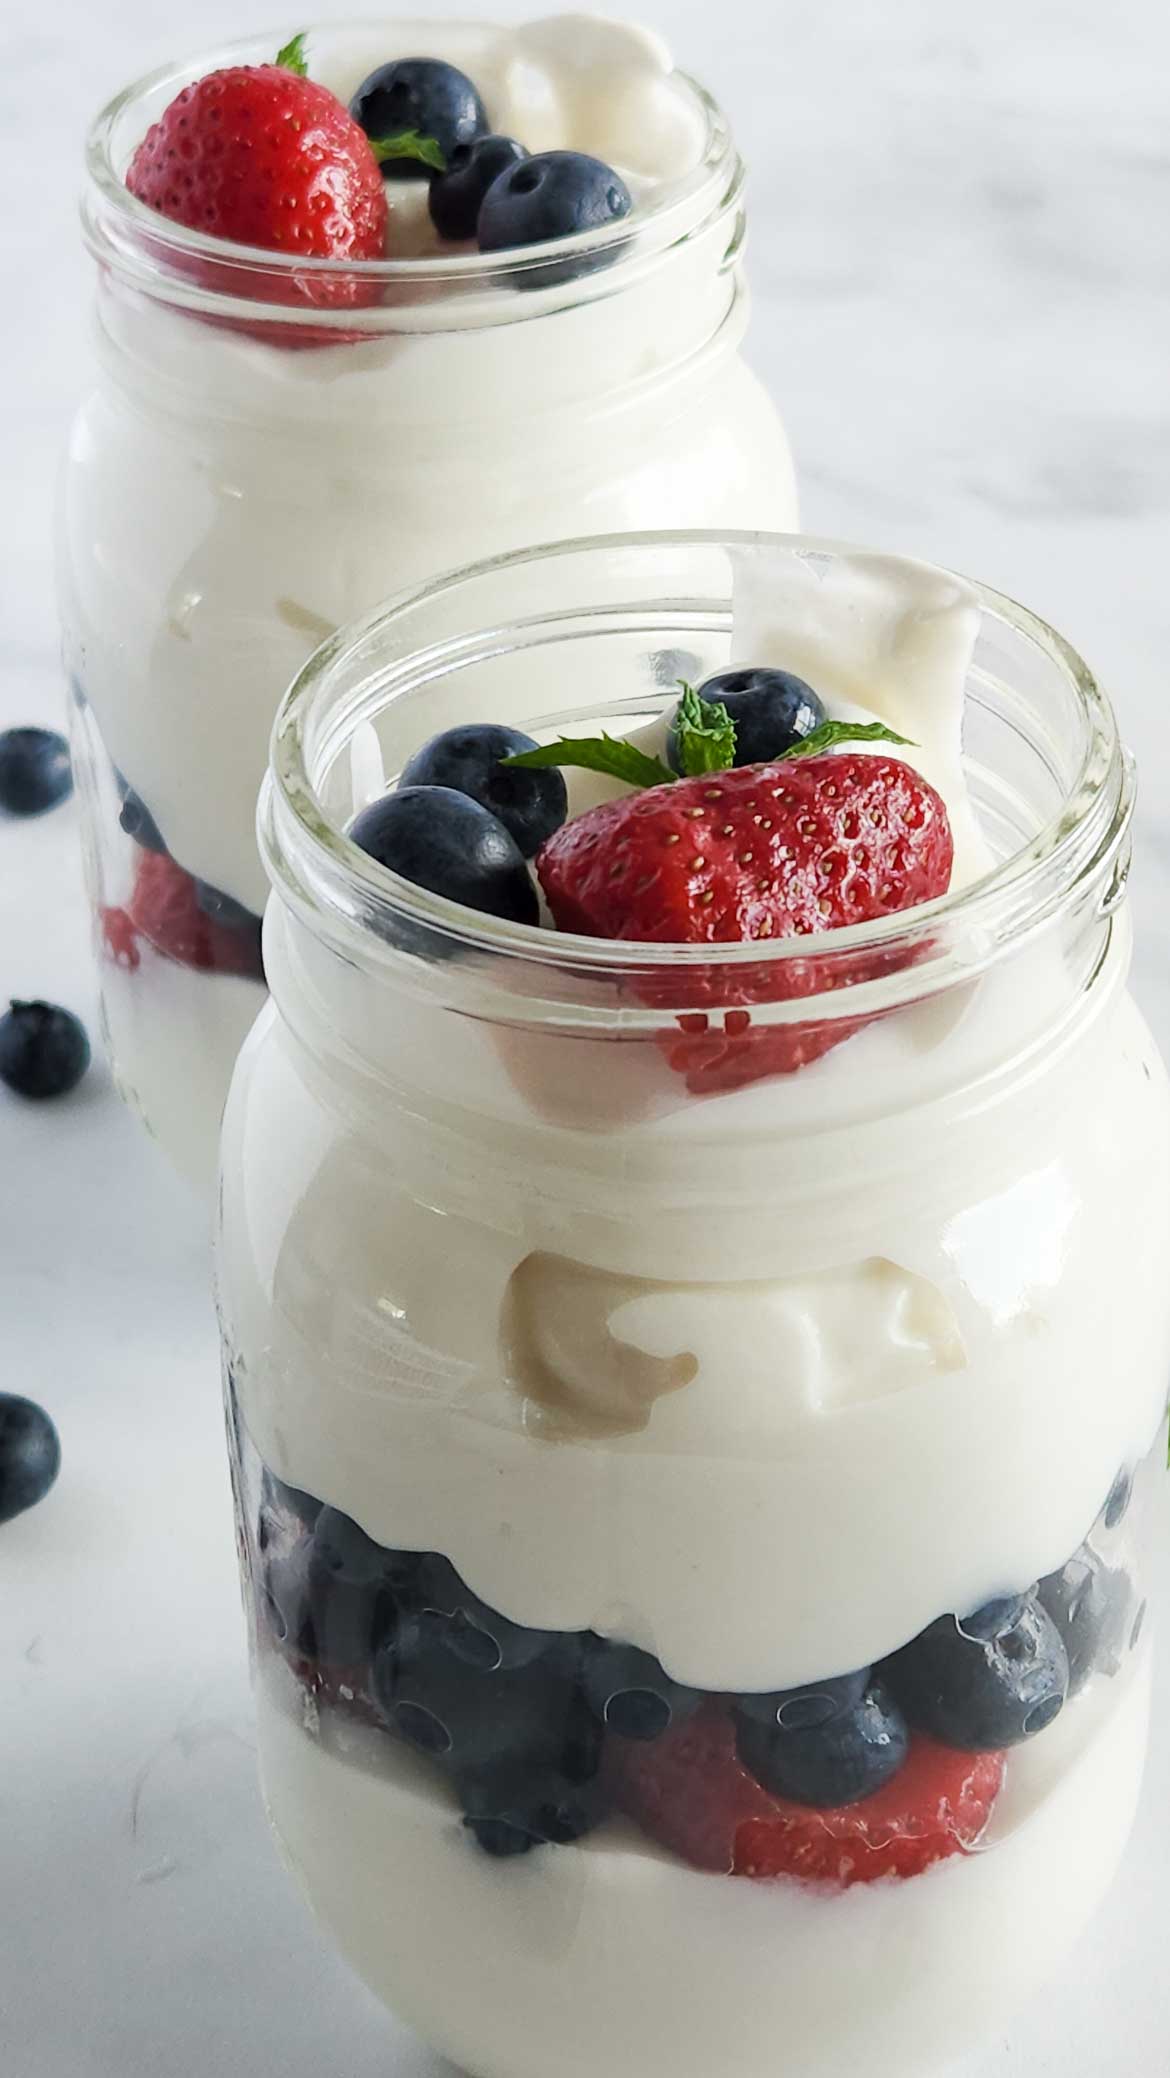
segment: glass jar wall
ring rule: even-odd
[[[306,670],[281,713],[260,827],[276,894],[267,935],[272,1000],[241,1055],[225,1126],[218,1280],[266,1802],[291,1864],[332,1937],[375,1990],[450,2058],[491,2078],[658,2072],[833,2078],[858,2066],[934,2074],[1035,1987],[1102,1896],[1133,1820],[1149,1703],[1146,1544],[1164,1474],[1170,1137],[1165,1076],[1126,987],[1129,773],[1107,705],[1079,659],[1021,608],[932,572],[814,543],[670,536],[580,545],[480,566],[335,639]],[[547,735],[626,730],[662,707],[661,664],[696,682],[728,662],[744,597],[806,587],[829,657],[850,638],[837,609],[880,578],[884,596],[919,600],[923,582],[970,614],[963,777],[988,855],[986,870],[929,907],[801,944],[683,948],[589,940],[478,918],[387,875],[344,837],[350,818],[434,729],[488,716]],[[709,1081],[711,1037],[736,1045],[728,1087]],[[925,624],[911,605],[876,653]]]

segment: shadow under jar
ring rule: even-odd
[[[1165,1474],[1169,1129],[1164,1070],[1127,990],[1130,773],[1106,700],[1068,646],[1022,608],[974,587],[963,772],[994,863],[975,883],[920,910],[817,940],[697,949],[598,942],[476,917],[383,872],[342,834],[375,787],[435,729],[486,716],[548,736],[625,730],[662,708],[661,656],[697,682],[727,664],[743,573],[808,576],[826,595],[867,557],[797,540],[682,535],[572,545],[463,572],[339,636],[305,668],[280,713],[262,807],[271,999],[240,1056],[225,1124],[218,1290],[266,1803],[290,1864],[331,1936],[376,1993],[459,2066],[497,2078],[930,2073],[993,2028],[1057,1961],[1109,1884],[1136,1807],[1149,1712],[1145,1541]],[[698,1096],[677,1069],[701,974],[706,1018],[741,1020],[750,962],[750,1033],[834,1036],[812,1065]],[[822,987],[810,998],[792,978],[813,947]]]
[[[792,462],[776,410],[738,352],[746,323],[743,170],[720,109],[680,72],[662,72],[654,91],[673,97],[674,160],[666,178],[631,177],[635,206],[627,220],[568,242],[555,279],[525,252],[486,255],[440,246],[418,258],[338,263],[232,249],[165,221],[128,194],[123,176],[136,144],[182,86],[220,64],[271,59],[270,38],[219,50],[131,86],[99,117],[91,137],[83,228],[97,264],[97,377],[70,439],[62,508],[60,580],[65,655],[72,681],[108,1044],[121,1090],[183,1170],[210,1191],[220,1116],[236,1051],[264,998],[258,923],[267,890],[253,828],[273,714],[290,678],[324,637],[395,590],[478,556],[590,531],[675,525],[785,527],[796,523]],[[312,73],[346,97],[380,56],[432,49],[490,81],[501,39],[527,32],[431,21],[311,32]],[[390,183],[392,217],[421,183]],[[637,98],[626,96],[627,143],[637,150]],[[315,296],[309,325],[297,281]]]

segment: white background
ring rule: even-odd
[[[1141,763],[1137,992],[1169,1047],[1170,739],[1170,15],[1149,0],[649,0],[640,8],[728,106],[752,171],[753,359],[781,399],[796,450],[808,527],[927,555],[1012,592],[1059,625],[1105,678]],[[47,1112],[0,1103],[0,1385],[43,1399],[60,1421],[66,1465],[50,1502],[0,1533],[0,2065],[6,2078],[277,2078],[439,2078],[445,2069],[391,2024],[316,1937],[266,1838],[256,1792],[201,1219],[95,1071],[75,1098]],[[83,124],[108,92],[157,61],[263,22],[231,1],[22,0],[0,62],[0,221],[5,319],[0,344],[0,724],[59,717],[50,538],[55,467],[68,415],[86,379],[88,279],[73,222]],[[1165,1925],[1170,1894],[1170,1750],[1162,1731],[1123,1880],[1067,1970],[962,2078],[1156,2078],[1170,2067]],[[0,825],[0,995],[44,993],[95,1012],[71,810],[34,825]],[[1170,1683],[1162,1679],[1161,1725],[1170,1726]]]

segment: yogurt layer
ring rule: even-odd
[[[582,1843],[500,1864],[479,1854],[440,1790],[379,1734],[324,1725],[308,1736],[278,1678],[258,1684],[260,1759],[265,1800],[289,1865],[333,1939],[376,1994],[458,2066],[490,2078],[594,2078],[599,2069],[627,2078],[666,2068],[684,2078],[767,2078],[780,2065],[807,2078],[850,2078],[861,2066],[877,2078],[934,2078],[946,2060],[971,2048],[1041,1981],[1093,1912],[1111,1879],[1133,1818],[1144,1758],[1149,1675],[1142,1671],[1102,1722],[1088,1698],[1012,1758],[987,1848],[905,1881],[894,1879],[827,1896],[797,1882],[728,1879],[688,1870],[613,1821]]]

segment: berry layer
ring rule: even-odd
[[[1077,1934],[1107,1887],[1133,1816],[1144,1753],[1149,1684],[1143,1671],[1100,1723],[1089,1698],[1013,1760],[985,1851],[944,1863],[914,1880],[861,1886],[827,1896],[801,1883],[730,1881],[688,1870],[613,1821],[580,1845],[500,1864],[478,1854],[442,1789],[379,1734],[305,1716],[303,1692],[270,1660],[257,1696],[264,1795],[289,1863],[337,1944],[377,1994],[453,2061],[488,2078],[545,2078],[551,2063],[568,2078],[635,2078],[661,2066],[688,2078],[767,2078],[781,2054],[805,2078],[847,2078],[861,2066],[883,2078],[926,2078],[1004,2019]]]

